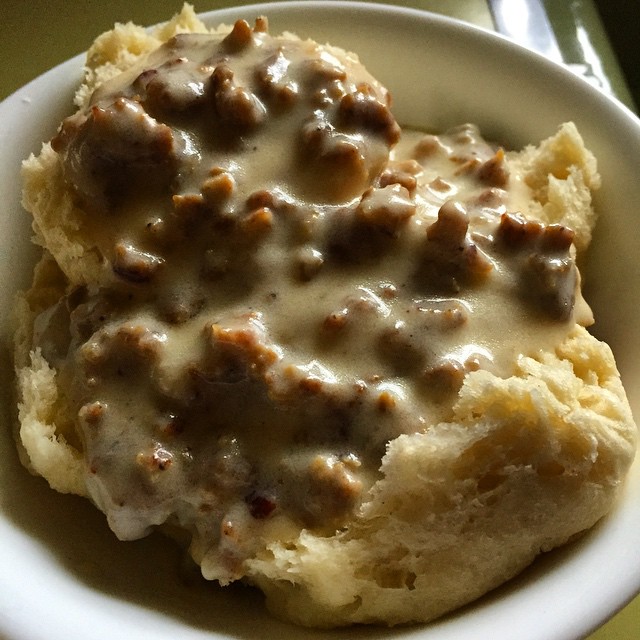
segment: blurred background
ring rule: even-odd
[[[597,0],[596,6],[628,84],[636,106],[640,105],[640,3],[635,0]]]
[[[399,4],[432,11],[471,22],[488,29],[501,30],[510,29],[513,38],[528,46],[547,29],[554,40],[563,61],[633,108],[640,103],[640,2],[636,0],[385,0],[391,4]],[[116,22],[134,21],[140,24],[152,24],[163,20],[181,7],[181,0],[108,0],[0,0],[0,22],[3,32],[0,48],[2,59],[2,73],[0,77],[0,99],[57,63],[85,50],[96,34],[109,28]],[[250,4],[250,0],[191,0],[197,12],[235,5]]]

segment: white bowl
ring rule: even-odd
[[[259,595],[243,587],[223,590],[195,579],[187,584],[178,579],[179,555],[172,543],[158,536],[135,543],[121,543],[110,533],[101,514],[82,499],[53,493],[41,479],[32,478],[20,467],[8,428],[2,428],[0,440],[0,637],[34,640],[149,638],[270,638],[305,640],[315,638],[427,638],[431,640],[483,640],[517,637],[521,640],[576,640],[596,628],[640,591],[640,459],[635,463],[619,503],[611,514],[581,541],[543,557],[517,579],[478,602],[426,628],[422,626],[391,630],[357,629],[328,632],[307,631],[277,622],[264,613]],[[595,333],[612,345],[636,416],[640,416],[640,325],[635,316],[640,306],[640,237],[636,226],[640,196],[640,123],[629,111],[566,70],[491,33],[451,20],[411,10],[364,4],[300,2],[242,7],[205,14],[209,24],[268,14],[272,33],[287,29],[358,52],[369,69],[391,89],[400,124],[439,130],[468,120],[479,124],[485,135],[516,147],[548,137],[562,121],[573,120],[598,159],[604,185],[595,199],[601,216],[586,272],[587,294],[596,314]],[[0,104],[0,190],[4,212],[0,220],[0,326],[7,336],[13,294],[28,284],[35,253],[29,242],[29,219],[20,207],[19,162],[53,134],[57,124],[71,109],[71,95],[81,76],[81,56],[49,71]],[[14,419],[8,339],[3,342],[2,415],[4,427]]]

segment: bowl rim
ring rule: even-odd
[[[640,151],[640,118],[614,97],[605,93],[560,65],[490,30],[453,18],[413,8],[367,2],[350,2],[343,0],[309,0],[305,2],[278,2],[258,3],[203,12],[197,15],[207,24],[227,20],[231,16],[241,14],[247,16],[254,12],[272,12],[345,11],[399,16],[424,22],[426,27],[454,30],[475,41],[488,38],[513,55],[530,60],[555,78],[560,78],[581,93],[590,96],[591,109],[613,111],[614,116],[626,126],[636,130],[633,136]],[[629,554],[625,586],[595,603],[587,598],[573,600],[571,604],[575,607],[571,628],[550,626],[543,635],[537,636],[546,640],[565,640],[576,638],[576,633],[590,633],[640,592],[640,558]],[[0,123],[4,121],[4,114],[22,106],[35,89],[40,91],[50,79],[71,73],[76,81],[79,77],[85,54],[79,54],[40,75],[0,102]],[[456,638],[455,623],[452,635],[448,635],[447,628],[453,622],[449,617],[424,628],[424,633],[434,640]],[[482,602],[471,609],[484,610],[490,617],[497,600],[489,597],[489,604]],[[640,476],[640,462],[637,457],[627,484],[637,483]],[[640,505],[634,514],[627,514],[627,520],[640,526]],[[605,522],[597,526],[596,537],[610,529],[612,524]],[[626,486],[624,504],[628,503],[632,487]],[[0,604],[0,631],[4,631],[3,626],[4,613]],[[588,547],[593,536],[588,535],[584,542],[577,544]],[[494,621],[488,621],[493,633],[499,633]],[[6,626],[16,638],[21,637],[14,628]],[[0,142],[7,135],[0,124]],[[567,606],[559,607],[566,612]],[[549,600],[548,607],[554,608]],[[52,93],[51,88],[44,93]]]

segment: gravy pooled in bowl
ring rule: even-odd
[[[85,494],[104,512],[113,531],[123,541],[142,537],[161,524],[187,531],[191,554],[207,578],[225,584],[242,578],[263,588],[276,614],[309,625],[429,620],[480,595],[526,566],[540,550],[559,545],[603,516],[633,456],[635,428],[609,352],[582,328],[592,322],[575,263],[576,233],[544,205],[551,186],[533,187],[544,153],[511,154],[484,140],[475,125],[464,124],[438,135],[400,129],[392,113],[389,94],[352,53],[287,36],[271,37],[265,17],[252,27],[240,20],[227,33],[168,33],[164,43],[97,85],[87,103],[66,120],[39,158],[27,161],[25,199],[46,254],[22,303],[26,322],[17,339],[22,431],[34,429],[33,413],[50,429],[42,433],[73,458],[74,478],[67,481],[40,464],[28,437],[21,437],[33,467],[59,489]],[[583,200],[598,179],[574,126],[565,124],[546,149],[570,144],[576,161],[553,176],[556,181],[582,180]],[[44,406],[29,410],[26,389],[47,380]],[[45,173],[56,194],[46,202],[32,187]],[[439,567],[459,577],[455,590],[436,578]],[[205,31],[186,8],[180,18],[196,31]],[[486,568],[494,544],[509,551]],[[488,573],[472,580],[460,566],[475,556],[470,573]],[[615,437],[597,431],[601,412]],[[338,570],[343,585],[328,595]]]

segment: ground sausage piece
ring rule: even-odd
[[[204,65],[194,70],[185,57],[177,56],[155,69],[149,69],[142,72],[134,82],[133,86],[140,95],[140,101],[151,114],[175,113],[182,113],[200,106],[206,102],[205,86],[213,69],[209,66]],[[179,49],[185,36],[177,36],[167,45]],[[189,78],[188,82],[183,81],[185,77]]]
[[[75,136],[67,136],[63,129],[55,146],[62,157],[65,179],[71,184],[78,195],[83,206],[92,211],[109,210],[122,201],[132,189],[165,189],[176,173],[178,146],[170,127],[157,121],[148,114],[140,104],[126,98],[118,98],[112,104],[93,106],[80,126],[76,117],[69,123],[75,130]]]
[[[578,275],[572,253],[573,231],[561,225],[546,225],[540,222],[526,220],[518,214],[503,214],[497,230],[498,242],[515,260],[520,273],[520,294],[535,310],[560,321],[568,320],[573,312]]]
[[[384,137],[388,143],[392,145],[396,143],[400,136],[400,128],[387,105],[381,102],[371,87],[367,85],[361,85],[357,91],[347,94],[341,99],[339,114],[344,123],[348,126],[361,125],[378,133]]]
[[[162,258],[140,250],[127,243],[118,243],[114,249],[113,271],[119,276],[125,280],[134,283],[143,283],[151,281],[164,262]]]
[[[218,65],[211,76],[207,91],[211,95],[216,115],[219,119],[225,133],[236,135],[255,128],[265,120],[267,112],[265,107],[258,97],[248,89],[235,85],[233,72],[228,65]]]
[[[232,31],[226,36],[223,42],[224,46],[234,52],[236,52],[248,46],[252,43],[253,38],[252,29],[246,20],[237,20],[234,24]]]
[[[414,160],[405,160],[407,161],[391,163],[381,174],[379,181],[381,187],[385,187],[390,185],[397,184],[402,185],[411,195],[415,190],[418,182],[416,176],[420,174],[422,169],[418,162]]]
[[[315,277],[318,274],[324,263],[324,258],[321,252],[311,247],[306,246],[298,250],[297,255],[296,271],[300,280],[304,281],[308,281]]]
[[[427,228],[427,240],[423,262],[423,270],[418,276],[424,283],[446,288],[455,291],[459,289],[462,283],[474,283],[486,279],[494,267],[491,261],[468,237],[469,220],[465,208],[456,201],[448,200],[439,208],[437,221]]]
[[[528,220],[517,214],[506,213],[501,216],[500,223],[498,229],[498,238],[504,242],[509,247],[516,249],[533,243],[539,238],[542,232],[543,228],[540,222]]]
[[[357,219],[363,223],[391,235],[396,235],[409,218],[415,214],[416,208],[415,202],[411,198],[408,190],[400,184],[392,184],[381,188],[373,188],[365,192],[356,212]]]
[[[244,377],[260,375],[279,358],[277,353],[268,343],[265,329],[260,320],[259,314],[252,313],[238,319],[230,327],[215,323],[208,326],[205,330],[210,342],[210,349],[205,365],[204,375],[209,379],[232,382],[240,376]]]
[[[281,49],[264,62],[256,71],[256,76],[259,86],[269,99],[273,100],[278,105],[286,107],[290,107],[297,101],[299,94],[299,90],[298,83],[289,76],[288,71],[292,61],[284,55]]]
[[[478,176],[480,180],[494,187],[504,188],[508,182],[509,174],[505,164],[505,155],[503,149],[499,149],[493,157],[483,163],[478,170]]]
[[[326,525],[338,522],[348,514],[359,497],[362,490],[362,483],[354,477],[352,470],[349,465],[335,456],[318,455],[310,462],[305,480],[306,488],[304,502],[304,509],[310,523]]]

